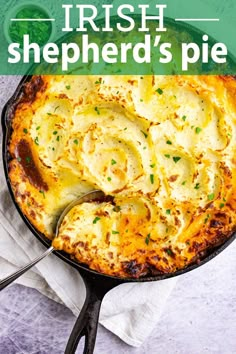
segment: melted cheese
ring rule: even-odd
[[[235,100],[236,84],[234,79],[215,76],[107,76],[101,77],[91,76],[43,77],[44,90],[39,90],[33,102],[19,102],[14,115],[10,152],[13,158],[10,164],[10,177],[16,199],[25,214],[38,230],[51,238],[59,214],[67,204],[77,197],[91,190],[98,189],[114,197],[114,203],[85,203],[74,208],[66,218],[59,235],[53,245],[71,254],[79,261],[88,264],[92,269],[112,275],[137,277],[150,272],[172,272],[187,266],[210,247],[223,242],[235,229],[236,219],[233,212],[235,200],[235,123],[236,115]],[[34,164],[48,187],[43,191],[29,179],[21,162],[17,157],[16,148],[21,140],[27,142],[31,148]]]

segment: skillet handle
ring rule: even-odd
[[[72,331],[68,342],[66,347],[65,354],[71,354],[75,353],[76,349],[81,338],[85,335],[85,345],[83,354],[92,354],[94,349],[96,338],[98,321],[101,303],[102,301],[95,293],[91,291],[90,287],[87,287],[86,298],[84,305],[76,322]]]
[[[85,302],[78,318],[75,324],[66,347],[65,354],[74,354],[77,348],[79,342],[82,337],[85,336],[85,343],[84,350],[83,354],[93,354],[96,339],[97,329],[98,322],[100,309],[103,298],[107,292],[119,285],[125,282],[125,281],[121,279],[109,277],[99,274],[92,274],[87,270],[80,269],[79,273],[82,277],[86,286],[86,297]]]

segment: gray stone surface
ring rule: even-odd
[[[195,270],[180,277],[176,287],[168,300],[165,310],[149,339],[145,342],[141,348],[132,348],[99,325],[95,354],[110,354],[111,352],[119,354],[222,354],[236,354],[236,241],[231,246],[209,263]],[[0,354],[59,354],[63,353],[68,336],[72,328],[75,318],[69,309],[48,299],[35,290],[18,285],[13,285],[0,293]],[[19,78],[14,77],[0,77],[0,109],[12,93]],[[82,345],[77,352],[82,354]]]

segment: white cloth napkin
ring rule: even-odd
[[[100,323],[118,336],[127,343],[133,346],[140,346],[150,334],[159,319],[162,312],[165,306],[166,301],[176,282],[176,277],[165,281],[146,283],[123,284],[109,292],[104,298],[100,315]],[[26,227],[21,219],[12,202],[6,184],[2,166],[2,161],[0,161],[0,264],[0,279],[24,265],[30,260],[42,253],[45,249]],[[45,295],[56,301],[63,303],[72,310],[75,315],[78,315],[85,298],[85,288],[79,273],[54,255],[50,255],[35,267],[17,280],[18,283],[37,289]],[[13,92],[16,85],[19,80],[15,77],[0,77],[0,103],[3,105],[6,101],[6,95],[10,96]]]

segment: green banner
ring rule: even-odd
[[[172,0],[152,1],[142,0],[134,2],[130,0],[124,1],[95,0],[87,1],[66,0],[62,1],[43,0],[38,3],[22,0],[15,2],[2,2],[1,24],[3,29],[0,35],[1,46],[0,69],[0,75],[25,74],[55,74],[100,75],[116,74],[120,75],[205,74],[211,74],[234,75],[236,63],[234,56],[236,52],[236,44],[234,39],[236,3],[232,0],[221,1],[205,0]]]

